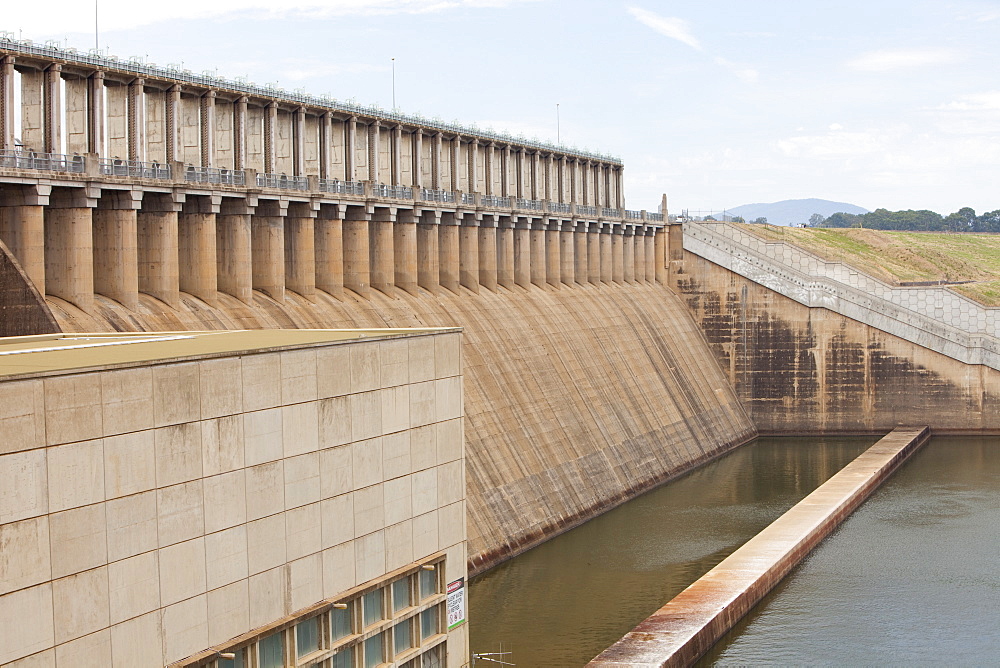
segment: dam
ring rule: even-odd
[[[0,411],[0,472],[14,482],[0,498],[0,531],[19,556],[0,562],[0,620],[11,621],[0,663],[64,666],[85,655],[111,666],[305,665],[379,661],[392,666],[464,666],[469,652],[463,604],[466,580],[763,434],[882,434],[902,424],[927,424],[955,434],[999,430],[996,324],[991,311],[937,307],[939,293],[922,287],[852,302],[849,278],[812,279],[816,269],[799,256],[785,264],[733,230],[672,223],[665,196],[648,210],[627,208],[618,158],[276,89],[5,39],[0,45],[0,328],[12,347]],[[104,489],[57,491],[77,474]],[[201,577],[178,577],[178,563],[204,564]],[[241,480],[243,503],[218,504]],[[66,362],[70,350],[87,350],[87,366]],[[60,603],[82,592],[88,605],[64,609]],[[121,536],[121,550],[109,551],[108,536]],[[68,561],[32,559],[67,552]],[[38,616],[13,623],[27,607]]]

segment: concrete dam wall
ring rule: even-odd
[[[184,309],[173,311],[145,295],[138,313],[129,312],[104,297],[96,297],[96,315],[90,316],[57,299],[49,299],[60,325],[67,331],[226,329],[268,327],[409,327],[455,325],[463,327],[463,360],[466,428],[469,555],[472,570],[482,570],[754,436],[755,430],[681,301],[661,284],[645,283],[482,291],[395,293],[393,298],[374,291],[367,300],[346,292],[342,302],[319,292],[315,305],[290,294],[282,305],[256,292],[254,307],[220,296],[227,306],[214,309],[192,297],[183,298]]]

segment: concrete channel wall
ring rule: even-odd
[[[887,435],[791,509],[602,653],[588,665],[594,668],[684,666],[691,665],[740,620],[816,546],[859,506],[917,449],[929,439],[930,429],[924,428],[899,428]]]

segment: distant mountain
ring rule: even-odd
[[[852,204],[819,199],[812,198],[808,199],[785,200],[773,203],[760,203],[748,204],[728,209],[727,214],[735,216],[742,216],[748,223],[760,217],[765,217],[768,223],[775,225],[796,225],[808,223],[809,219],[813,214],[818,213],[825,217],[838,212],[857,214],[868,213],[867,209]]]

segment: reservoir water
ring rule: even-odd
[[[580,667],[741,545],[875,442],[877,438],[807,438],[762,438],[545,543],[471,581],[469,595],[470,647],[473,652],[511,651],[505,659],[522,668]]]

